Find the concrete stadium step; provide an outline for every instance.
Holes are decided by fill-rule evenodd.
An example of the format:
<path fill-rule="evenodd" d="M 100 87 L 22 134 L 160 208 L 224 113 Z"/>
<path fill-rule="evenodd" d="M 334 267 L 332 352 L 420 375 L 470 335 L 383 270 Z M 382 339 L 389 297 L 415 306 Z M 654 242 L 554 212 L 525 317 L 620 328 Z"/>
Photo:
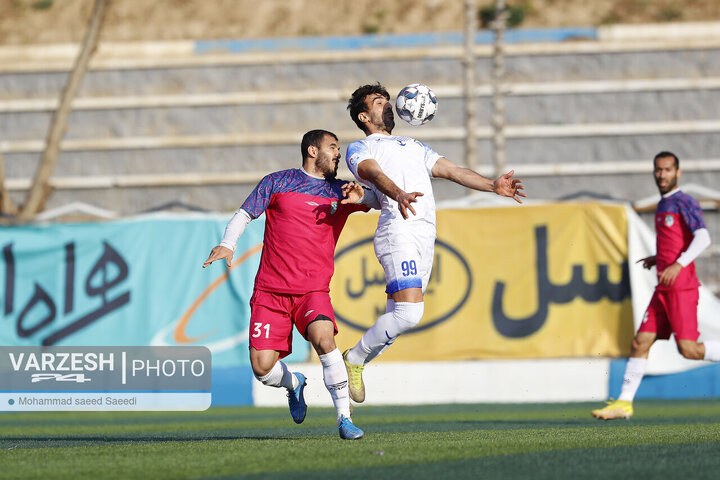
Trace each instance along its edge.
<path fill-rule="evenodd" d="M 694 153 L 694 158 L 712 158 L 715 148 L 712 139 L 717 137 L 720 126 L 720 120 L 676 122 L 597 123 L 550 125 L 510 125 L 505 129 L 509 155 L 510 160 L 535 163 L 541 154 L 533 148 L 536 144 L 553 147 L 553 160 L 544 163 L 575 161 L 578 156 L 588 162 L 603 161 L 608 158 L 623 159 L 645 157 L 628 155 L 643 148 L 634 147 L 618 152 L 609 147 L 613 145 L 646 145 L 645 138 L 650 139 L 650 143 L 677 141 L 681 149 L 676 149 Z M 152 156 L 152 152 L 185 149 L 196 152 L 200 149 L 239 148 L 252 152 L 250 156 L 240 157 L 249 161 L 272 156 L 273 149 L 289 147 L 297 153 L 297 146 L 304 130 L 257 133 L 190 136 L 186 135 L 162 137 L 126 137 L 95 139 L 71 139 L 61 142 L 62 152 L 72 155 L 90 152 L 97 158 L 116 152 L 143 151 Z M 394 134 L 414 136 L 431 145 L 462 145 L 465 134 L 462 127 L 424 127 L 417 129 L 407 126 L 399 126 Z M 41 140 L 27 141 L 2 141 L 0 145 L 8 158 L 20 154 L 41 154 L 44 144 Z M 346 145 L 362 137 L 361 131 L 351 128 L 336 131 L 342 144 Z M 489 142 L 492 132 L 488 126 L 479 126 L 476 131 L 480 143 Z M 524 147 L 530 145 L 529 152 L 513 151 L 512 144 Z M 607 151 L 616 152 L 608 156 Z M 692 139 L 694 144 L 687 144 Z"/>
<path fill-rule="evenodd" d="M 197 184 L 143 187 L 112 187 L 54 190 L 47 205 L 49 209 L 75 202 L 81 202 L 117 212 L 121 215 L 129 215 L 177 202 L 213 211 L 231 212 L 237 209 L 252 190 L 254 184 L 217 183 L 210 185 Z M 579 201 L 590 199 L 607 198 L 631 201 L 657 193 L 651 180 L 651 172 L 642 174 L 612 175 L 585 175 L 534 177 L 529 178 L 518 175 L 523 180 L 529 197 L 526 203 L 568 198 L 571 194 L 576 195 Z M 467 190 L 446 180 L 436 180 L 432 183 L 436 201 L 459 199 L 467 195 Z M 683 174 L 684 183 L 717 184 L 720 180 L 718 172 L 698 173 Z M 11 196 L 16 203 L 21 204 L 25 197 L 23 191 L 11 191 Z M 487 201 L 496 203 L 503 201 L 488 194 Z M 629 198 L 627 192 L 636 192 L 638 198 Z M 515 204 L 512 200 L 506 200 L 507 205 Z M 351 179 L 346 174 L 342 178 Z"/>
<path fill-rule="evenodd" d="M 324 63 L 321 56 L 314 62 L 305 64 L 293 62 L 274 63 L 278 57 L 268 54 L 265 63 L 231 64 L 232 59 L 242 59 L 241 55 L 229 56 L 227 62 L 214 65 L 193 65 L 190 57 L 188 65 L 179 67 L 155 68 L 149 67 L 133 68 L 131 63 L 123 68 L 89 71 L 84 79 L 80 96 L 185 94 L 226 92 L 271 91 L 275 89 L 354 88 L 359 84 L 379 80 L 386 84 L 402 85 L 418 81 L 433 84 L 453 84 L 463 77 L 460 56 L 428 56 L 412 57 L 412 50 L 408 49 L 404 58 L 337 61 L 330 57 Z M 506 57 L 507 80 L 514 82 L 619 79 L 720 76 L 720 41 L 715 46 L 695 49 L 650 51 L 599 51 L 591 49 L 592 43 L 586 42 L 589 50 L 575 53 L 560 53 L 538 54 L 528 45 L 526 53 Z M 0 99 L 19 98 L 40 98 L 59 95 L 67 79 L 67 71 L 35 71 L 23 72 L 3 71 L 0 64 Z M 476 74 L 479 83 L 488 83 L 491 70 L 490 58 L 478 57 Z M 432 52 L 426 48 L 421 53 Z"/>
<path fill-rule="evenodd" d="M 566 175 L 573 176 L 589 171 L 598 174 L 608 171 L 607 163 L 619 172 L 644 170 L 638 167 L 626 168 L 628 161 L 647 160 L 660 150 L 668 149 L 676 152 L 684 160 L 717 158 L 717 132 L 694 133 L 626 135 L 530 138 L 508 138 L 507 143 L 507 168 L 533 177 Z M 62 151 L 54 171 L 57 177 L 87 177 L 87 182 L 92 184 L 92 176 L 153 174 L 230 174 L 244 172 L 267 172 L 279 169 L 296 167 L 300 164 L 299 137 L 280 144 L 183 148 L 140 148 L 97 151 L 92 150 Z M 25 153 L 5 153 L 4 158 L 6 176 L 9 181 L 32 178 L 40 158 L 40 151 Z M 461 138 L 450 140 L 428 138 L 419 133 L 418 138 L 457 163 L 463 163 L 464 144 Z M 483 174 L 492 175 L 492 169 L 483 168 L 490 165 L 491 153 L 490 140 L 486 138 L 477 142 L 477 156 Z M 357 134 L 352 137 L 342 137 L 343 149 L 350 141 L 362 137 Z M 626 198 L 635 198 L 638 194 L 635 190 L 627 191 Z M 598 184 L 593 187 L 600 192 L 606 185 Z M 556 190 L 551 198 L 564 194 Z M 693 170 L 684 168 L 687 175 Z M 717 168 L 707 164 L 709 170 Z"/>
<path fill-rule="evenodd" d="M 104 139 L 129 137 L 208 136 L 233 133 L 302 132 L 314 128 L 337 129 L 347 130 L 353 128 L 343 101 L 321 102 L 238 105 L 226 105 L 77 110 L 71 113 L 65 139 Z M 504 100 L 508 125 L 550 125 L 634 122 L 711 120 L 717 118 L 716 105 L 720 104 L 720 81 L 717 89 L 631 92 L 606 92 L 548 95 L 510 95 Z M 3 112 L 0 101 L 0 131 L 5 142 L 40 140 L 45 137 L 52 115 L 50 111 L 30 112 Z M 440 109 L 431 126 L 435 128 L 445 128 L 463 124 L 465 103 L 461 98 L 440 98 Z M 491 117 L 491 102 L 487 96 L 477 100 L 476 116 L 479 125 L 488 125 Z"/>

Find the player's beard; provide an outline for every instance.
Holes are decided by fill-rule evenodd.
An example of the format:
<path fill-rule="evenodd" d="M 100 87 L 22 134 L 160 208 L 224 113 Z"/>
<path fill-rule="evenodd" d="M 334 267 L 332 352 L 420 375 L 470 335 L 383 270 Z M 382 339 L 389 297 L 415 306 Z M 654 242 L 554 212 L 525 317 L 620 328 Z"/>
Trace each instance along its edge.
<path fill-rule="evenodd" d="M 337 165 L 334 170 L 329 172 L 324 173 L 324 177 L 327 181 L 331 181 L 335 179 L 337 175 Z"/>
<path fill-rule="evenodd" d="M 656 178 L 656 184 L 658 188 L 661 195 L 663 195 L 673 190 L 677 185 L 677 175 L 673 176 L 673 177 L 666 179 L 666 184 L 663 186 L 660 185 L 660 180 Z"/>
<path fill-rule="evenodd" d="M 318 163 L 321 167 L 323 175 L 326 180 L 331 181 L 335 179 L 337 175 L 337 171 L 339 166 L 339 161 L 340 157 L 334 158 L 329 156 L 324 158 L 318 159 L 320 160 Z"/>
<path fill-rule="evenodd" d="M 391 108 L 384 111 L 382 118 L 384 127 L 386 131 L 390 134 L 394 128 L 395 124 L 394 119 L 394 115 Z"/>

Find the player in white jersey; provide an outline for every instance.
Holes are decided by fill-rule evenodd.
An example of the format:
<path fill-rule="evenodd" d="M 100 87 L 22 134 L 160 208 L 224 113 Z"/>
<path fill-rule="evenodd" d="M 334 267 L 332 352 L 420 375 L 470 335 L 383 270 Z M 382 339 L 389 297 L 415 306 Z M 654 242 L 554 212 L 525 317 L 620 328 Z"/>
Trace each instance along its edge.
<path fill-rule="evenodd" d="M 511 171 L 495 180 L 488 179 L 467 168 L 459 167 L 421 142 L 409 137 L 393 136 L 394 116 L 388 92 L 379 84 L 361 86 L 351 96 L 348 106 L 352 120 L 368 137 L 348 145 L 346 160 L 351 171 L 357 179 L 375 192 L 381 204 L 381 213 L 374 239 L 375 253 L 385 272 L 388 297 L 386 311 L 365 333 L 356 345 L 343 354 L 349 377 L 350 396 L 356 403 L 364 402 L 365 394 L 362 373 L 364 365 L 379 355 L 401 334 L 411 329 L 420 322 L 424 309 L 423 297 L 431 272 L 436 234 L 436 215 L 431 183 L 431 177 L 448 179 L 463 186 L 480 191 L 485 191 L 512 198 L 522 204 L 520 197 L 525 197 L 520 179 L 514 179 Z"/>

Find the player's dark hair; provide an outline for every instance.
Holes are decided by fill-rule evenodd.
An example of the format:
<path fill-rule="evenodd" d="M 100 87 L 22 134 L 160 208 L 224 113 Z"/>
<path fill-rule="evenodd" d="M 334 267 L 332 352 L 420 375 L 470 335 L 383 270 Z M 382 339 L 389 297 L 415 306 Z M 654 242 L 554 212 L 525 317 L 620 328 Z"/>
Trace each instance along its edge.
<path fill-rule="evenodd" d="M 327 135 L 332 136 L 337 142 L 338 138 L 333 132 L 320 129 L 312 130 L 305 133 L 302 139 L 301 144 L 301 151 L 303 162 L 308 156 L 308 150 L 309 146 L 314 146 L 319 149 L 323 138 Z"/>
<path fill-rule="evenodd" d="M 672 158 L 674 159 L 675 169 L 679 169 L 679 160 L 677 156 L 671 152 L 667 151 L 662 151 L 655 156 L 653 160 L 653 165 L 656 166 L 656 161 L 660 158 Z"/>
<path fill-rule="evenodd" d="M 358 115 L 363 112 L 368 112 L 365 100 L 368 95 L 379 94 L 386 98 L 389 102 L 390 96 L 386 89 L 378 82 L 374 84 L 363 85 L 354 91 L 349 100 L 347 107 L 350 113 L 351 118 L 360 129 L 364 132 L 366 131 L 363 123 L 358 119 Z"/>

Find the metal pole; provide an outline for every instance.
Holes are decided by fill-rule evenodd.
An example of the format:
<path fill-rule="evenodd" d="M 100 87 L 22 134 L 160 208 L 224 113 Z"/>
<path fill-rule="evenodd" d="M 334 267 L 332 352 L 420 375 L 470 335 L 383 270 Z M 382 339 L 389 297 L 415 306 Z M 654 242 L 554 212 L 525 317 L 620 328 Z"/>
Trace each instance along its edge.
<path fill-rule="evenodd" d="M 466 12 L 464 54 L 463 64 L 464 70 L 464 80 L 463 84 L 465 111 L 465 165 L 472 170 L 477 171 L 476 146 L 475 109 L 476 109 L 475 86 L 474 71 L 475 73 L 475 57 L 474 53 L 475 35 L 477 28 L 477 13 L 476 0 L 465 0 Z M 467 193 L 473 192 L 469 189 Z"/>
<path fill-rule="evenodd" d="M 496 0 L 495 7 L 495 20 L 493 24 L 494 35 L 493 50 L 493 63 L 491 87 L 492 97 L 492 106 L 493 110 L 491 123 L 493 131 L 492 141 L 493 147 L 493 160 L 496 177 L 504 173 L 506 168 L 505 129 L 505 110 L 502 83 L 505 75 L 504 56 L 504 45 L 503 40 L 508 15 L 505 0 Z"/>

